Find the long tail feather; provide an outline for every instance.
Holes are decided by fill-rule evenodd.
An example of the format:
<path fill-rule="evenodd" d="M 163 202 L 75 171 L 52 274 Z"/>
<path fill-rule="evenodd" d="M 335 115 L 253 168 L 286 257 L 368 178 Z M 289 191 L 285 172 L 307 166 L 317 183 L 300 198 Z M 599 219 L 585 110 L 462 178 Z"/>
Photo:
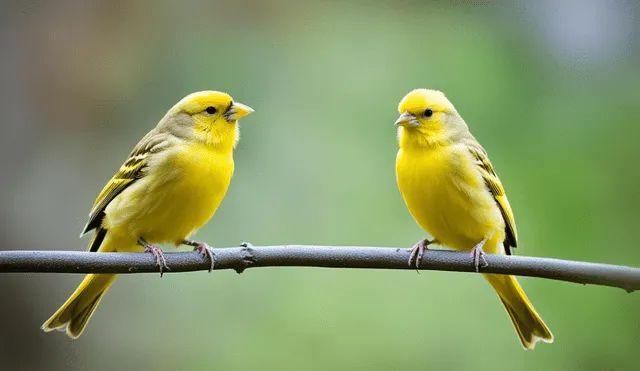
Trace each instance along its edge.
<path fill-rule="evenodd" d="M 65 331 L 69 337 L 76 338 L 80 336 L 84 330 L 91 316 L 94 312 L 102 298 L 117 276 L 114 274 L 88 274 L 80 285 L 67 301 L 42 325 L 42 329 L 47 332 L 55 329 Z"/>
<path fill-rule="evenodd" d="M 506 310 L 525 349 L 533 349 L 537 341 L 541 341 L 550 343 L 553 342 L 553 335 L 549 329 L 538 314 L 520 286 L 514 276 L 485 274 L 485 277 L 495 289 L 505 307 Z"/>
<path fill-rule="evenodd" d="M 72 338 L 78 338 L 84 330 L 88 322 L 98 305 L 110 286 L 118 275 L 112 274 L 88 274 L 75 291 L 69 298 L 41 327 L 44 331 L 48 332 L 54 330 L 66 331 L 67 335 Z M 113 251 L 110 244 L 104 242 L 107 230 L 99 228 L 95 233 L 89 245 L 90 251 L 106 252 Z"/>

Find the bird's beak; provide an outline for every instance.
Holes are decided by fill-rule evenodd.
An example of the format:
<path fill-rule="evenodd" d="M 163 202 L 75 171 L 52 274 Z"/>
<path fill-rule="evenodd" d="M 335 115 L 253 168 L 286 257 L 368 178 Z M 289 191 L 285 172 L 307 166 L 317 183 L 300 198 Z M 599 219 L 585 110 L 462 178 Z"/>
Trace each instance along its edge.
<path fill-rule="evenodd" d="M 394 126 L 412 127 L 416 127 L 420 125 L 420 124 L 417 119 L 414 115 L 408 112 L 405 112 L 400 115 L 396 121 L 395 120 Z"/>
<path fill-rule="evenodd" d="M 234 121 L 248 115 L 255 111 L 251 107 L 237 102 L 234 102 L 224 114 L 224 115 L 228 121 Z"/>

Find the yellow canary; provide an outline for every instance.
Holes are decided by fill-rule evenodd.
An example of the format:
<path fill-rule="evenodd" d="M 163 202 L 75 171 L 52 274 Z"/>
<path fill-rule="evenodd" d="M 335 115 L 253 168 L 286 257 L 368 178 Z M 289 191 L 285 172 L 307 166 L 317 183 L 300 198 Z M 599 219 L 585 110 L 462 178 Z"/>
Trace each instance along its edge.
<path fill-rule="evenodd" d="M 234 171 L 233 150 L 239 138 L 238 119 L 254 112 L 251 108 L 234 101 L 228 94 L 214 91 L 204 91 L 188 95 L 170 109 L 154 128 L 137 144 L 125 162 L 104 188 L 96 200 L 82 234 L 95 230 L 94 235 L 89 245 L 89 252 L 130 252 L 146 250 L 154 254 L 161 271 L 166 265 L 161 248 L 151 244 L 169 243 L 178 246 L 183 244 L 192 246 L 210 260 L 213 269 L 213 251 L 206 244 L 188 240 L 189 236 L 205 224 L 213 215 L 224 197 Z M 44 331 L 58 329 L 66 332 L 69 337 L 76 338 L 80 336 L 100 301 L 116 277 L 116 274 L 89 274 L 66 302 L 41 326 Z"/>
<path fill-rule="evenodd" d="M 478 270 L 484 252 L 511 255 L 511 248 L 517 246 L 517 235 L 514 217 L 503 187 L 484 149 L 468 130 L 468 126 L 442 92 L 434 90 L 418 89 L 407 94 L 400 103 L 398 108 L 400 115 L 395 124 L 398 128 L 399 149 L 396 161 L 396 173 L 398 185 L 409 211 L 420 226 L 435 239 L 431 241 L 426 239 L 417 243 L 411 251 L 410 266 L 413 260 L 419 265 L 424 250 L 430 244 L 439 244 L 459 250 L 469 250 Z M 553 342 L 553 335 L 533 307 L 515 277 L 506 275 L 484 274 L 499 296 L 507 311 L 525 349 L 533 349 L 537 341 Z"/>

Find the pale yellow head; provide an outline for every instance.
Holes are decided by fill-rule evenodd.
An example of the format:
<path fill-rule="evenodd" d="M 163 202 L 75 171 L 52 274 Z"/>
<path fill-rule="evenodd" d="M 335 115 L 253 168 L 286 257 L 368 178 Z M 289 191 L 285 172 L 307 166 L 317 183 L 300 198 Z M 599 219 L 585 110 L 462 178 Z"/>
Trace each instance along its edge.
<path fill-rule="evenodd" d="M 225 93 L 214 91 L 201 91 L 186 96 L 170 109 L 158 125 L 158 130 L 165 130 L 182 139 L 196 141 L 206 144 L 227 149 L 233 149 L 239 138 L 239 131 L 237 120 L 253 112 L 251 108 L 243 104 L 233 101 L 232 97 Z"/>
<path fill-rule="evenodd" d="M 400 102 L 398 108 L 400 115 L 395 124 L 398 128 L 398 137 L 401 145 L 418 145 L 425 146 L 438 144 L 448 140 L 463 132 L 467 132 L 467 127 L 453 105 L 440 90 L 416 89 L 407 94 Z"/>

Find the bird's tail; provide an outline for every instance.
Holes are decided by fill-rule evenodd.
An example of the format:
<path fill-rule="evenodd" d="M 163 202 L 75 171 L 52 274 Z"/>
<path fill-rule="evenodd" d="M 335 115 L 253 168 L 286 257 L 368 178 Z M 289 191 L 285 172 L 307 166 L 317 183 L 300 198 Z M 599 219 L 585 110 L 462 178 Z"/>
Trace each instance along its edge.
<path fill-rule="evenodd" d="M 88 322 L 104 295 L 115 279 L 117 275 L 113 274 L 88 274 L 75 291 L 69 298 L 41 327 L 44 331 L 48 332 L 54 330 L 66 331 L 67 335 L 72 338 L 78 338 L 84 330 Z M 100 228 L 94 235 L 89 245 L 89 251 L 105 252 L 114 251 L 113 244 L 105 243 L 106 230 Z"/>
<path fill-rule="evenodd" d="M 514 276 L 491 274 L 484 274 L 485 277 L 495 289 L 505 307 L 506 310 L 525 349 L 533 349 L 537 341 L 541 341 L 550 343 L 553 342 L 553 335 L 549 329 L 538 314 L 520 286 Z"/>
<path fill-rule="evenodd" d="M 72 338 L 78 338 L 84 330 L 90 318 L 104 295 L 117 276 L 116 274 L 88 274 L 76 290 L 66 302 L 42 325 L 42 329 L 47 332 L 56 329 L 62 331 L 66 331 L 67 335 Z"/>

